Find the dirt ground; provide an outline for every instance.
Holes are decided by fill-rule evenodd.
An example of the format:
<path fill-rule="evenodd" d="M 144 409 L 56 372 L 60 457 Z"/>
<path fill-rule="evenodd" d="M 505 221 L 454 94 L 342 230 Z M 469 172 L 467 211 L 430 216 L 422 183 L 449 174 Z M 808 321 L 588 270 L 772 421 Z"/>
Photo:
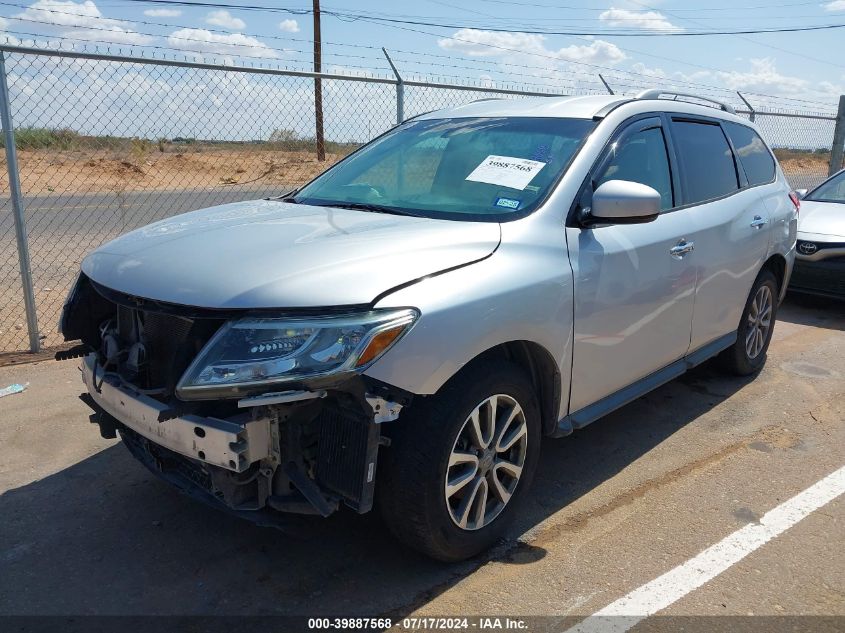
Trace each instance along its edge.
<path fill-rule="evenodd" d="M 267 151 L 259 149 L 191 149 L 185 147 L 184 151 L 106 152 L 93 150 L 75 151 L 19 150 L 18 154 L 21 176 L 21 185 L 25 196 L 97 192 L 108 193 L 184 189 L 203 189 L 225 185 L 271 184 L 275 183 L 288 184 L 301 183 L 314 177 L 341 157 L 337 154 L 327 153 L 325 162 L 319 162 L 313 152 L 301 151 Z M 4 168 L 0 177 L 0 185 L 8 191 L 8 177 Z"/>
<path fill-rule="evenodd" d="M 318 162 L 313 151 L 275 151 L 262 149 L 258 146 L 237 146 L 227 149 L 216 146 L 201 147 L 168 145 L 165 152 L 157 150 L 153 144 L 152 149 L 119 151 L 90 149 L 73 151 L 37 150 L 20 150 L 18 154 L 21 170 L 21 184 L 25 196 L 82 193 L 113 193 L 183 189 L 201 189 L 228 185 L 273 184 L 295 184 L 307 181 L 341 158 L 342 154 L 327 152 L 326 162 Z M 783 169 L 795 186 L 805 186 L 805 180 L 812 177 L 817 181 L 827 175 L 828 156 L 777 151 Z M 0 173 L 0 186 L 8 189 L 8 177 L 4 168 Z"/>

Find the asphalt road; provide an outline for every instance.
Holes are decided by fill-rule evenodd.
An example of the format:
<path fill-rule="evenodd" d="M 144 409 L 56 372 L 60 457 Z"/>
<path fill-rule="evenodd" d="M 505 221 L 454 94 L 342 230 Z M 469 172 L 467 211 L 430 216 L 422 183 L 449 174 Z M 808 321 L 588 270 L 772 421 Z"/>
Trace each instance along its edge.
<path fill-rule="evenodd" d="M 205 207 L 280 194 L 285 187 L 241 186 L 234 187 L 221 186 L 216 188 L 169 191 L 145 191 L 121 193 L 57 194 L 25 197 L 25 204 L 31 265 L 42 334 L 46 334 L 45 345 L 52 346 L 62 342 L 54 330 L 60 308 L 84 256 L 99 245 L 129 231 L 170 216 Z M 26 322 L 22 299 L 13 216 L 7 198 L 0 210 L 0 352 L 17 351 L 28 347 L 26 331 L 14 329 Z"/>
<path fill-rule="evenodd" d="M 192 210 L 226 203 L 252 199 L 275 194 L 275 189 L 270 190 L 264 186 L 241 186 L 233 187 L 222 186 L 210 189 L 192 189 L 164 191 L 137 191 L 121 193 L 99 193 L 57 194 L 30 196 L 24 197 L 27 225 L 30 239 L 36 244 L 41 240 L 53 241 L 59 238 L 73 239 L 108 234 L 117 235 L 167 217 Z M 0 235 L 14 236 L 13 218 L 11 212 L 0 214 Z M 3 207 L 10 207 L 7 199 Z M 284 187 L 277 192 L 283 193 Z"/>
<path fill-rule="evenodd" d="M 353 616 L 463 615 L 560 616 L 553 629 L 562 630 L 678 566 L 742 527 L 764 523 L 767 512 L 845 465 L 845 312 L 841 303 L 792 298 L 782 307 L 767 365 L 755 380 L 727 378 L 707 364 L 565 439 L 546 442 L 531 497 L 508 539 L 487 555 L 455 566 L 432 562 L 400 547 L 374 515 L 358 516 L 348 511 L 326 519 L 293 517 L 286 532 L 255 527 L 184 498 L 153 477 L 114 440 L 101 440 L 76 396 L 82 387 L 74 363 L 46 363 L 0 368 L 0 385 L 29 381 L 27 392 L 0 399 L 0 614 L 340 615 Z M 819 508 L 659 613 L 671 615 L 840 615 L 829 630 L 841 630 L 845 615 L 845 498 L 840 497 Z"/>

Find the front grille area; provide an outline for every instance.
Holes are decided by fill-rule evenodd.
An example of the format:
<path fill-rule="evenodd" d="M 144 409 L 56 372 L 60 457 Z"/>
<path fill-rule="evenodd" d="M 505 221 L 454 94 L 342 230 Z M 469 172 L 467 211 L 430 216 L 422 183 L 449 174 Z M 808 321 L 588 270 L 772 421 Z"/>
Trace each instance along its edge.
<path fill-rule="evenodd" d="M 837 257 L 818 261 L 812 261 L 796 260 L 789 286 L 797 290 L 802 290 L 845 297 L 845 257 Z"/>
<path fill-rule="evenodd" d="M 152 312 L 144 311 L 139 314 L 143 329 L 143 340 L 148 352 L 147 375 L 149 382 L 172 389 L 181 375 L 195 355 L 191 353 L 190 336 L 194 324 L 193 320 L 182 317 Z"/>
<path fill-rule="evenodd" d="M 189 318 L 184 316 L 117 305 L 117 326 L 122 345 L 127 349 L 140 340 L 144 349 L 143 357 L 136 367 L 131 364 L 128 352 L 122 357 L 121 372 L 124 378 L 144 389 L 165 389 L 165 395 L 172 394 L 178 381 L 191 362 L 224 321 L 217 319 Z"/>

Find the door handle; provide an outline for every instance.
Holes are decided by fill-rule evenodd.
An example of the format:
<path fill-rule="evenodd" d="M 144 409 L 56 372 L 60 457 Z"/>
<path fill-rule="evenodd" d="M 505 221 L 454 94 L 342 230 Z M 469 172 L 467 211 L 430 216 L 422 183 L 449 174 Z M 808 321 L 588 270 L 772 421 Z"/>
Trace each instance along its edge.
<path fill-rule="evenodd" d="M 671 256 L 681 260 L 684 256 L 688 253 L 694 250 L 694 242 L 689 242 L 684 239 L 681 239 L 676 246 L 672 247 L 669 251 Z"/>
<path fill-rule="evenodd" d="M 750 225 L 752 228 L 756 228 L 758 229 L 767 224 L 767 220 L 763 219 L 760 215 L 755 215 Z"/>

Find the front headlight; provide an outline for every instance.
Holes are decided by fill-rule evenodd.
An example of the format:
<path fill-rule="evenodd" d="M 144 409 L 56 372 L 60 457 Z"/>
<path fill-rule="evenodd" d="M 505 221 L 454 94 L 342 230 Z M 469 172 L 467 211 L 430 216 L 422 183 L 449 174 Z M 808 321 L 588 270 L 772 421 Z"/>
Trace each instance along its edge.
<path fill-rule="evenodd" d="M 336 374 L 358 372 L 364 370 L 409 330 L 419 314 L 413 309 L 374 311 L 361 314 L 315 318 L 270 318 L 248 317 L 226 323 L 212 338 L 189 367 L 177 385 L 177 396 L 183 400 L 231 397 L 264 389 L 271 385 Z"/>

